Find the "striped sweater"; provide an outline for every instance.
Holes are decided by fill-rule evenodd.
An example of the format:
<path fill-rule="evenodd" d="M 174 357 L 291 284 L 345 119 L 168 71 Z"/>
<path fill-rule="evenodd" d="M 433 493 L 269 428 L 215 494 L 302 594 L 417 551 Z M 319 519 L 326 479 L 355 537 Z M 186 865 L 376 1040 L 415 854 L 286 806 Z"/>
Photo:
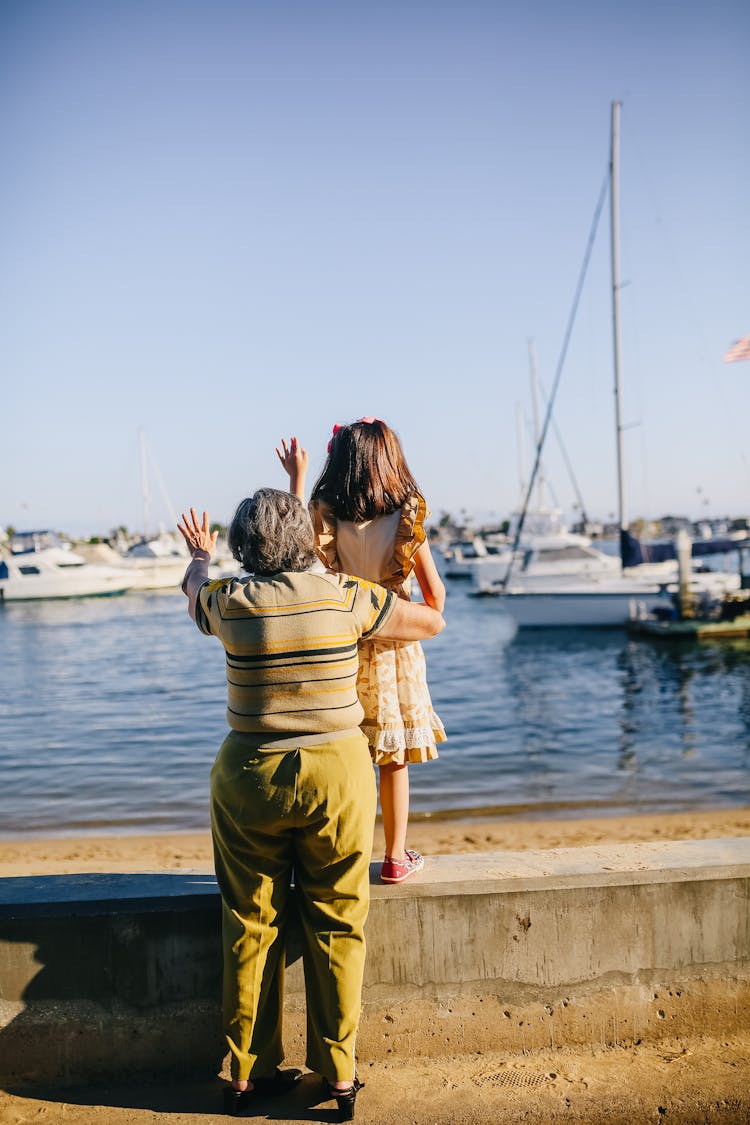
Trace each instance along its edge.
<path fill-rule="evenodd" d="M 233 730 L 246 733 L 269 734 L 316 734 L 342 731 L 358 727 L 364 716 L 357 696 L 358 640 L 375 635 L 383 626 L 396 606 L 396 595 L 371 582 L 343 574 L 315 573 L 309 571 L 216 580 L 203 583 L 196 602 L 196 623 L 202 632 L 218 637 L 225 649 L 228 692 L 227 721 Z"/>

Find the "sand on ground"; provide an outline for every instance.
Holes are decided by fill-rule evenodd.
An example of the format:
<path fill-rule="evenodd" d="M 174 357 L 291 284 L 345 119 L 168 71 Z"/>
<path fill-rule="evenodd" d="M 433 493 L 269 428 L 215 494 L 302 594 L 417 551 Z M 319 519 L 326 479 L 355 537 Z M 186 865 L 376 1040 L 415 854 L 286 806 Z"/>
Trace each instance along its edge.
<path fill-rule="evenodd" d="M 746 1125 L 750 1118 L 750 1033 L 725 1039 L 668 1040 L 626 1048 L 542 1051 L 514 1057 L 474 1053 L 455 1058 L 403 1058 L 370 1064 L 360 1059 L 360 1076 L 366 1083 L 356 1102 L 357 1125 L 592 1125 L 645 1125 L 662 1121 L 669 1125 Z M 214 1079 L 64 1089 L 48 1087 L 0 1093 L 0 1125 L 44 1122 L 48 1125 L 213 1125 L 221 1121 L 221 1088 Z M 308 1074 L 293 1092 L 275 1101 L 266 1099 L 248 1108 L 245 1119 L 291 1125 L 301 1122 L 336 1122 L 335 1103 L 322 1101 L 319 1078 Z"/>
<path fill-rule="evenodd" d="M 750 836 L 750 807 L 717 810 L 576 819 L 521 820 L 495 817 L 435 818 L 413 821 L 409 828 L 408 845 L 428 855 L 500 851 L 516 851 L 651 841 L 686 840 Z M 0 877 L 31 875 L 209 869 L 212 865 L 211 838 L 208 832 L 143 835 L 112 835 L 0 840 Z M 382 826 L 376 825 L 373 855 L 377 858 L 384 853 Z"/>

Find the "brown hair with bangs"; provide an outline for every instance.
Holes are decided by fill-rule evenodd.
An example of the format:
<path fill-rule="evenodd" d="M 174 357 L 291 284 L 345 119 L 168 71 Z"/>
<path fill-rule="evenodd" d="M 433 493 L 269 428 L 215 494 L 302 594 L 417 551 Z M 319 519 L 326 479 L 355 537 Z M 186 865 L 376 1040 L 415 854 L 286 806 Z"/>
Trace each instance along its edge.
<path fill-rule="evenodd" d="M 329 505 L 338 520 L 361 522 L 392 513 L 400 508 L 409 496 L 420 491 L 408 467 L 398 438 L 386 423 L 378 419 L 370 421 L 359 421 L 337 428 L 330 444 L 328 456 L 322 471 L 312 491 L 311 500 L 323 500 Z"/>

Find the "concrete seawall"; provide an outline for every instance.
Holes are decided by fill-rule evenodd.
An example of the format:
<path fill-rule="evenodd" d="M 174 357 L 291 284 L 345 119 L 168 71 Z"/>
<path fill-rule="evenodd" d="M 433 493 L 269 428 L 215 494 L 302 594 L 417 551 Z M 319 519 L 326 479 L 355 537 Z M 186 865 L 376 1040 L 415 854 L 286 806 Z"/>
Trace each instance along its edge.
<path fill-rule="evenodd" d="M 358 1054 L 373 1061 L 397 1054 L 436 1056 L 481 1050 L 520 1053 L 542 1047 L 623 1045 L 666 1035 L 730 1032 L 750 1025 L 750 838 L 433 857 L 423 873 L 398 888 L 379 885 L 373 865 L 372 906 L 367 928 L 368 956 Z M 219 897 L 211 874 L 163 873 L 151 875 L 87 875 L 0 880 L 0 1082 L 17 1086 L 36 1081 L 76 1082 L 131 1075 L 206 1073 L 221 1060 Z M 290 1063 L 304 1061 L 304 988 L 295 931 L 288 942 L 286 1045 Z"/>

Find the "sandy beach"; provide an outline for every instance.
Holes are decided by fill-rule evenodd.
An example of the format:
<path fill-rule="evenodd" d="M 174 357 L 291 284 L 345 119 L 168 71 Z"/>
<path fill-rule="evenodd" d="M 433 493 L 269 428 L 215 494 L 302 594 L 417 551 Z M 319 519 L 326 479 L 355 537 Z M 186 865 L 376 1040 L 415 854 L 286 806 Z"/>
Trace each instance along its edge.
<path fill-rule="evenodd" d="M 409 845 L 427 855 L 498 851 L 515 851 L 650 841 L 750 836 L 750 807 L 720 810 L 576 819 L 527 820 L 474 817 L 455 819 L 453 815 L 413 821 L 409 831 Z M 213 863 L 209 833 L 174 833 L 161 835 L 113 835 L 0 840 L 0 877 L 91 872 L 134 872 L 167 870 L 210 869 Z M 382 828 L 376 824 L 373 853 L 376 858 L 383 853 Z"/>
<path fill-rule="evenodd" d="M 507 1057 L 472 1054 L 450 1059 L 395 1059 L 387 1063 L 360 1063 L 367 1085 L 357 1104 L 357 1120 L 374 1125 L 397 1119 L 421 1125 L 475 1125 L 523 1120 L 531 1125 L 606 1125 L 631 1125 L 636 1121 L 667 1121 L 687 1125 L 718 1122 L 734 1125 L 750 1120 L 750 1024 L 746 1033 L 721 1039 L 697 1037 L 659 1041 L 615 1049 L 529 1052 L 524 1056 Z M 750 807 L 722 810 L 630 816 L 546 820 L 475 817 L 416 820 L 410 828 L 409 844 L 428 854 L 540 849 L 649 841 L 750 836 Z M 0 1092 L 0 1125 L 41 1120 L 51 1123 L 142 1125 L 210 1122 L 219 1119 L 220 1093 L 217 1081 L 202 1080 L 191 1083 L 137 1083 L 128 1087 L 48 1088 Z M 0 841 L 0 877 L 70 873 L 212 869 L 210 835 L 177 833 L 146 836 L 84 836 Z M 336 1120 L 330 1104 L 316 1105 L 316 1078 L 307 1076 L 296 1094 L 277 1103 L 259 1103 L 248 1115 L 254 1119 L 287 1122 Z M 376 825 L 373 856 L 382 854 L 382 830 Z"/>
<path fill-rule="evenodd" d="M 745 1037 L 691 1041 L 671 1040 L 624 1049 L 578 1051 L 548 1050 L 511 1058 L 496 1054 L 469 1054 L 456 1058 L 403 1058 L 375 1064 L 360 1061 L 360 1073 L 366 1084 L 358 1098 L 355 1119 L 360 1125 L 551 1125 L 645 1125 L 662 1121 L 670 1125 L 746 1125 L 750 1117 L 750 1034 Z M 22 1094 L 0 1092 L 0 1125 L 24 1125 L 39 1122 L 56 1125 L 216 1125 L 222 1118 L 219 1082 L 195 1081 L 118 1086 L 29 1090 Z M 242 1119 L 286 1125 L 336 1122 L 335 1102 L 320 1103 L 320 1081 L 309 1074 L 293 1093 L 277 1100 L 262 1099 L 245 1113 Z"/>

